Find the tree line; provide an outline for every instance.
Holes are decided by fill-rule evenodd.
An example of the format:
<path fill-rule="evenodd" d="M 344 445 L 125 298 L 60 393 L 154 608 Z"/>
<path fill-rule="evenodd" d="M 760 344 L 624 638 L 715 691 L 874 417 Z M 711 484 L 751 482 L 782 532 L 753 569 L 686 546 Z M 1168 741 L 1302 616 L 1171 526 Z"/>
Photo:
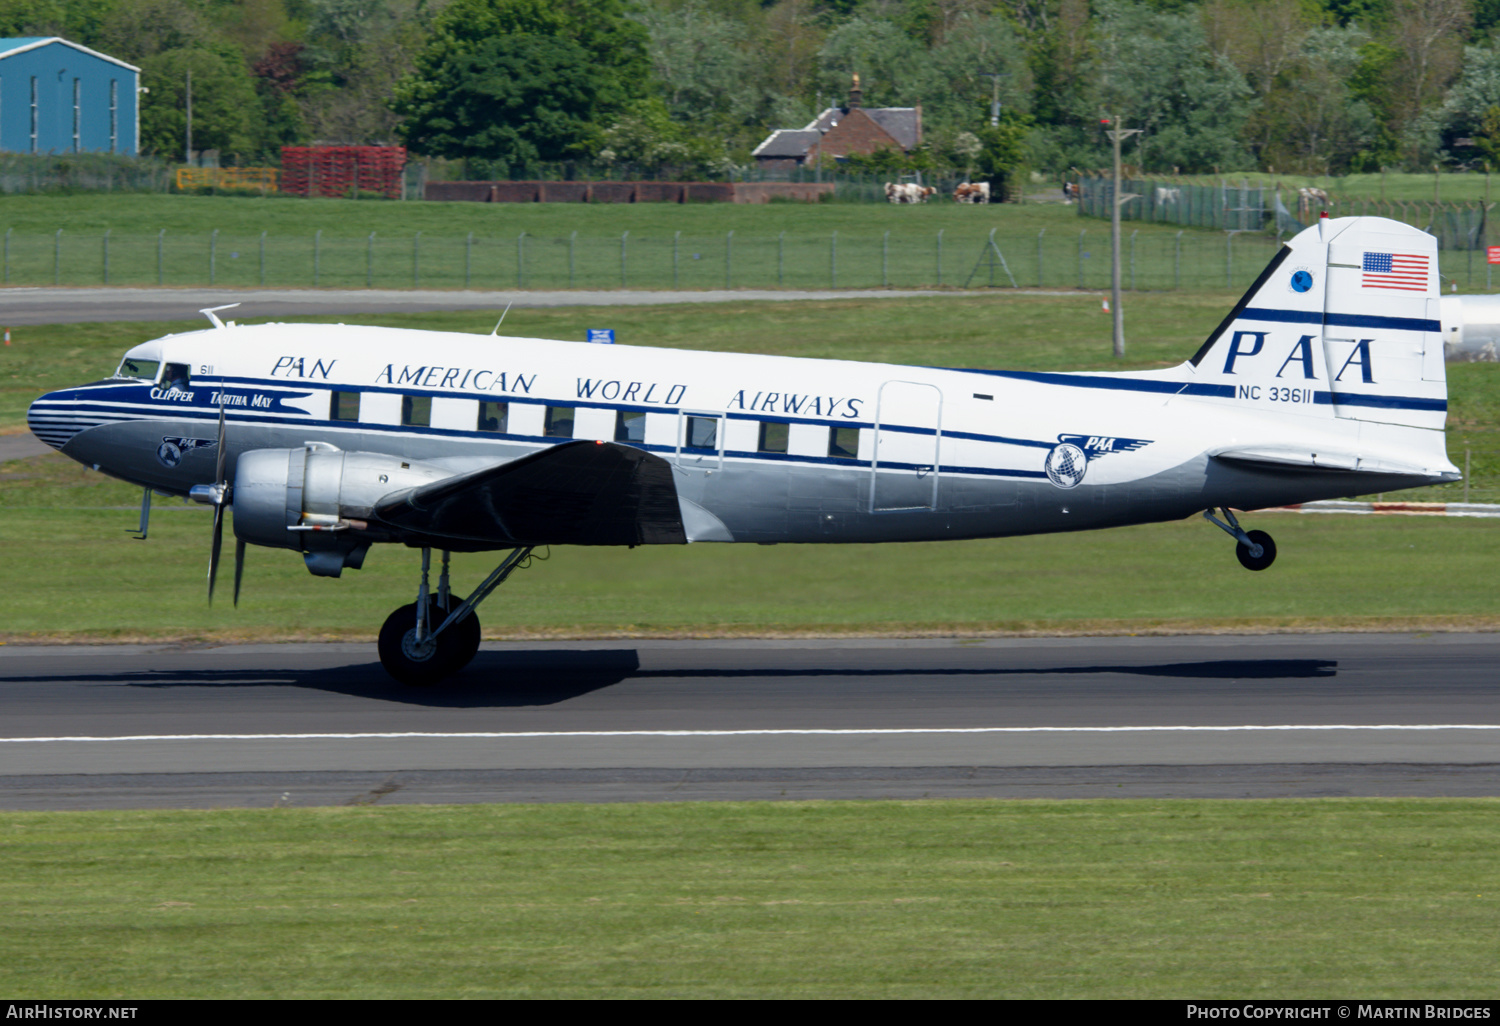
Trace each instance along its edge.
<path fill-rule="evenodd" d="M 1125 158 L 1148 173 L 1220 173 L 1256 169 L 1310 175 L 1500 165 L 1500 0 L 0 0 L 0 36 L 60 35 L 142 67 L 142 152 L 175 160 L 184 148 L 187 72 L 193 76 L 193 143 L 239 164 L 274 163 L 283 144 L 404 144 L 418 155 L 464 161 L 468 174 L 524 178 L 555 162 L 714 176 L 751 162 L 751 151 L 772 129 L 805 125 L 823 108 L 845 103 L 853 74 L 860 76 L 865 106 L 922 106 L 925 142 L 912 154 L 885 152 L 852 161 L 864 169 L 956 168 L 988 175 L 1019 168 L 1050 172 L 1107 164 L 1106 117 L 1140 130 Z M 997 84 L 1000 124 L 991 124 Z"/>

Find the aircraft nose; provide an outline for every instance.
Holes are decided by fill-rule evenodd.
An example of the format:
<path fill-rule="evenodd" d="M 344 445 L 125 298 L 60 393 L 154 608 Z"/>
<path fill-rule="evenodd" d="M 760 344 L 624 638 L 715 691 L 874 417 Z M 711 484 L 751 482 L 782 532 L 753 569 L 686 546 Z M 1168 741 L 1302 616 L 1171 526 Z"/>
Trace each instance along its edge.
<path fill-rule="evenodd" d="M 28 427 L 35 436 L 55 449 L 61 450 L 72 437 L 88 425 L 79 420 L 75 390 L 66 389 L 45 394 L 34 401 L 27 410 Z"/>

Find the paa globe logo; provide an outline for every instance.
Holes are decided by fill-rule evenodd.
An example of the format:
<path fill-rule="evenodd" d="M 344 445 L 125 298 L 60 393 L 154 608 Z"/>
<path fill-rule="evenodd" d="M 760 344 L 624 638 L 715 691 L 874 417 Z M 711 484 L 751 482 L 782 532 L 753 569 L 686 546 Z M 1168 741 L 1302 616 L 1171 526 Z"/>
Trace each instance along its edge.
<path fill-rule="evenodd" d="M 217 440 L 168 436 L 163 438 L 161 444 L 157 450 L 157 458 L 165 467 L 174 468 L 179 465 L 185 453 L 198 448 L 211 448 L 217 444 Z"/>
<path fill-rule="evenodd" d="M 1312 273 L 1306 269 L 1298 269 L 1290 277 L 1290 288 L 1297 293 L 1306 293 L 1313 287 L 1314 281 Z"/>
<path fill-rule="evenodd" d="M 1050 481 L 1056 486 L 1062 489 L 1070 489 L 1076 487 L 1083 479 L 1086 473 L 1088 460 L 1084 451 L 1076 445 L 1069 443 L 1062 443 L 1053 448 L 1049 453 L 1045 462 L 1045 470 Z"/>
<path fill-rule="evenodd" d="M 1151 440 L 1132 438 L 1070 434 L 1058 435 L 1059 444 L 1050 450 L 1044 464 L 1045 471 L 1051 483 L 1062 489 L 1075 488 L 1084 478 L 1089 462 L 1118 452 L 1135 452 L 1151 444 Z"/>

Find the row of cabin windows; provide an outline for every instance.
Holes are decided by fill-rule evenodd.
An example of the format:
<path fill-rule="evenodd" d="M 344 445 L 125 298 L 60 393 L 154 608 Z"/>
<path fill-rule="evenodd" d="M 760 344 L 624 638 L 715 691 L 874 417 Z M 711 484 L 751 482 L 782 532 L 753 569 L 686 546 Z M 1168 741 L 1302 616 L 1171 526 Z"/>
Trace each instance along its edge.
<path fill-rule="evenodd" d="M 684 450 L 714 452 L 718 450 L 720 417 L 688 416 L 682 441 Z M 476 429 L 482 432 L 507 433 L 509 426 L 509 403 L 482 400 L 478 405 Z M 616 413 L 614 441 L 644 444 L 647 412 L 621 410 Z M 758 425 L 758 452 L 784 454 L 789 451 L 790 424 L 761 421 Z M 575 407 L 546 406 L 543 420 L 543 434 L 547 437 L 572 438 L 575 419 Z M 404 426 L 431 426 L 432 399 L 428 396 L 402 396 L 400 423 Z M 828 453 L 829 457 L 855 459 L 858 453 L 859 428 L 835 427 L 830 430 Z M 360 393 L 334 392 L 331 397 L 331 420 L 354 422 L 359 421 Z"/>
<path fill-rule="evenodd" d="M 682 449 L 705 453 L 718 451 L 720 418 L 688 415 L 682 440 Z M 508 433 L 510 428 L 509 403 L 485 400 L 478 403 L 476 429 L 481 432 Z M 783 454 L 789 453 L 790 424 L 766 421 L 758 423 L 757 452 Z M 647 412 L 622 410 L 616 412 L 614 441 L 645 444 Z M 545 406 L 543 420 L 543 433 L 545 437 L 572 438 L 574 431 L 576 407 Z M 432 420 L 432 397 L 420 395 L 401 396 L 400 425 L 429 427 Z M 859 428 L 834 426 L 829 433 L 827 455 L 836 458 L 856 459 L 858 452 Z M 359 422 L 362 394 L 355 392 L 332 392 L 330 399 L 330 419 L 339 422 Z M 190 368 L 187 364 L 167 363 L 161 378 L 161 387 L 187 389 L 190 382 Z M 134 377 L 155 378 L 156 362 L 126 358 L 116 375 Z"/>

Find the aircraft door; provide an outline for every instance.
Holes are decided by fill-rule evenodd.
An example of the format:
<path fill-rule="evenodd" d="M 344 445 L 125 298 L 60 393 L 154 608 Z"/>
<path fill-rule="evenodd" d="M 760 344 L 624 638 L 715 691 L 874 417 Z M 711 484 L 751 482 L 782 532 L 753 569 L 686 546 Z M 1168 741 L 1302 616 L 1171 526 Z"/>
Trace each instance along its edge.
<path fill-rule="evenodd" d="M 936 386 L 906 381 L 888 381 L 879 390 L 874 435 L 871 494 L 871 512 L 937 509 L 941 459 L 941 429 L 942 393 Z"/>
<path fill-rule="evenodd" d="M 679 469 L 709 473 L 722 469 L 723 462 L 725 417 L 722 412 L 682 410 L 678 416 L 675 458 Z"/>

